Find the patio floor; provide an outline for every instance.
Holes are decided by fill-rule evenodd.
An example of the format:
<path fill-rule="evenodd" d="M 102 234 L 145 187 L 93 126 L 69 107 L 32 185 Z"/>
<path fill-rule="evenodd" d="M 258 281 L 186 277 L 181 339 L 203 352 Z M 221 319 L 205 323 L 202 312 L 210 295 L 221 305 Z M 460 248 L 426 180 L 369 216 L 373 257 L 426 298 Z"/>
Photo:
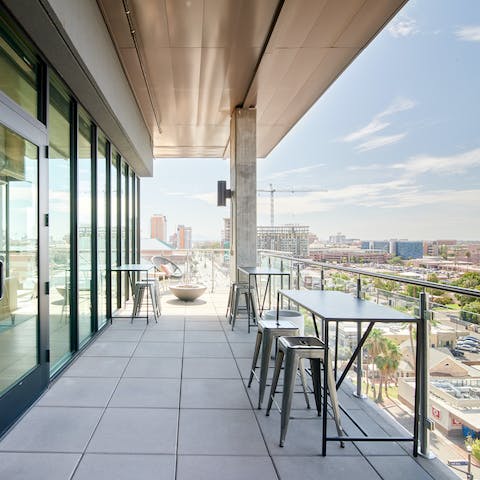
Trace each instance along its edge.
<path fill-rule="evenodd" d="M 419 480 L 458 478 L 437 460 L 429 461 L 411 456 L 411 443 L 347 443 L 344 450 L 334 443 L 329 443 L 326 457 L 320 457 L 321 421 L 314 411 L 305 409 L 303 394 L 295 395 L 293 415 L 284 448 L 279 448 L 280 415 L 274 409 L 267 418 L 264 410 L 256 410 L 257 382 L 250 389 L 246 388 L 256 331 L 248 334 L 244 320 L 239 319 L 234 333 L 225 320 L 226 293 L 207 294 L 193 304 L 186 304 L 164 295 L 162 305 L 163 314 L 158 323 L 141 320 L 116 319 L 63 374 L 0 442 L 0 479 L 97 480 L 209 479 L 234 480 L 246 479 L 285 480 L 335 478 L 402 480 L 409 478 Z M 401 434 L 399 427 L 369 401 L 356 399 L 350 395 L 351 388 L 347 386 L 340 393 L 340 402 L 354 416 L 356 421 L 371 434 Z M 342 417 L 346 433 L 356 434 L 356 426 Z"/>

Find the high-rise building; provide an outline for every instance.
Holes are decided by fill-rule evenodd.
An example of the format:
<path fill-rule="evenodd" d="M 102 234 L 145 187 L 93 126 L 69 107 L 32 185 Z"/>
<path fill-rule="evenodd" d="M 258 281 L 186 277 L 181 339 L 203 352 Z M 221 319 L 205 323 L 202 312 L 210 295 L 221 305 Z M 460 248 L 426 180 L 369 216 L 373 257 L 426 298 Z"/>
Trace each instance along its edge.
<path fill-rule="evenodd" d="M 423 258 L 423 242 L 419 241 L 402 241 L 404 240 L 396 242 L 395 256 L 401 257 L 403 259 L 408 259 Z"/>
<path fill-rule="evenodd" d="M 309 226 L 291 225 L 282 225 L 278 226 L 257 226 L 257 249 L 272 250 L 288 252 L 297 257 L 304 258 L 308 258 L 309 234 Z"/>
<path fill-rule="evenodd" d="M 151 216 L 151 233 L 150 237 L 158 240 L 165 241 L 167 240 L 167 219 L 165 215 L 159 214 L 155 214 Z"/>
<path fill-rule="evenodd" d="M 192 247 L 192 229 L 193 228 L 182 225 L 178 225 L 177 230 L 177 248 L 180 249 L 191 249 Z"/>

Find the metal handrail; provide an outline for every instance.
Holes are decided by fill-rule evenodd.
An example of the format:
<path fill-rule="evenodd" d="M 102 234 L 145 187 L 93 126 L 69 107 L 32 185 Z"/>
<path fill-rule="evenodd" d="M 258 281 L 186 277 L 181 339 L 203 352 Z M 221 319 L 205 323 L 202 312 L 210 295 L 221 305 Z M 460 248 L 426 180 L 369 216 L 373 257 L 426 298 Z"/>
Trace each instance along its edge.
<path fill-rule="evenodd" d="M 349 267 L 307 259 L 304 259 L 286 255 L 284 252 L 280 253 L 276 251 L 264 250 L 259 250 L 258 252 L 267 256 L 314 266 L 319 267 L 343 271 L 359 275 L 363 275 L 402 283 L 414 285 L 426 288 L 436 289 L 464 295 L 469 295 L 475 297 L 480 298 L 480 290 L 470 289 L 456 286 L 421 280 L 411 279 L 395 275 L 383 274 L 353 267 Z"/>

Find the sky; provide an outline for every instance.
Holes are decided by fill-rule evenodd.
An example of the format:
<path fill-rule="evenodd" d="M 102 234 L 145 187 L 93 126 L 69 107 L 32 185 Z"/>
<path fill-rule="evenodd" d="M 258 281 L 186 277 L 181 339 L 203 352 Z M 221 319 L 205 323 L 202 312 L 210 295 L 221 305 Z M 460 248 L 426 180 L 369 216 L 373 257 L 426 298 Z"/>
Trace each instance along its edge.
<path fill-rule="evenodd" d="M 480 240 L 480 0 L 411 0 L 336 81 L 267 157 L 257 161 L 257 183 L 259 189 L 268 189 L 270 184 L 279 189 L 312 190 L 308 192 L 275 194 L 275 224 L 292 223 L 306 225 L 322 240 L 340 231 L 349 238 L 374 239 L 407 238 L 411 240 L 445 239 Z M 216 207 L 216 180 L 229 180 L 229 161 L 222 159 L 154 159 L 154 178 L 142 178 L 142 236 L 149 237 L 149 217 L 154 213 L 166 214 L 169 236 L 179 224 L 192 226 L 194 240 L 220 240 L 223 217 L 229 216 L 229 207 Z M 269 193 L 260 193 L 258 197 L 258 225 L 269 225 Z"/>

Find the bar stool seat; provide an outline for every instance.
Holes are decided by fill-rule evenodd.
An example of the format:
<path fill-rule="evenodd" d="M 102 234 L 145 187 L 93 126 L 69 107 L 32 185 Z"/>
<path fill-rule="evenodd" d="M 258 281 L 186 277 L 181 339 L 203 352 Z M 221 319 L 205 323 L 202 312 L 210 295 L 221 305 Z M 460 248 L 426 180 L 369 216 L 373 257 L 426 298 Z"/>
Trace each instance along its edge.
<path fill-rule="evenodd" d="M 158 284 L 157 286 L 157 281 L 153 279 L 147 280 L 140 280 L 135 283 L 134 302 L 132 316 L 132 321 L 133 323 L 133 318 L 139 316 L 140 311 L 143 303 L 145 292 L 149 295 L 152 306 L 153 311 L 155 320 L 158 324 L 158 318 L 161 314 L 160 298 Z M 147 317 L 147 324 L 149 319 Z M 148 297 L 147 300 L 148 303 Z"/>
<path fill-rule="evenodd" d="M 261 409 L 264 397 L 266 387 L 268 372 L 268 367 L 272 349 L 275 340 L 283 336 L 298 336 L 299 332 L 299 328 L 291 322 L 286 320 L 259 320 L 255 347 L 248 385 L 250 387 L 254 376 L 257 362 L 260 351 L 260 347 L 262 347 L 262 351 L 260 371 L 259 390 L 258 409 Z M 308 391 L 306 377 L 302 362 L 300 359 L 299 367 L 307 408 L 310 408 L 308 396 Z"/>
<path fill-rule="evenodd" d="M 268 416 L 272 405 L 284 357 L 286 357 L 285 361 L 284 380 L 281 414 L 281 423 L 280 446 L 283 447 L 287 431 L 290 415 L 295 378 L 299 363 L 301 359 L 309 359 L 311 366 L 314 393 L 318 414 L 321 415 L 321 385 L 320 374 L 322 365 L 327 376 L 328 392 L 331 400 L 332 408 L 338 436 L 343 436 L 343 430 L 340 421 L 339 408 L 336 388 L 331 363 L 325 365 L 324 361 L 325 351 L 325 345 L 321 340 L 316 337 L 285 336 L 280 338 L 278 342 L 279 351 L 278 352 L 266 415 Z M 343 447 L 344 443 L 339 443 Z M 327 411 L 322 413 L 326 415 Z M 326 396 L 327 392 L 323 392 Z"/>

